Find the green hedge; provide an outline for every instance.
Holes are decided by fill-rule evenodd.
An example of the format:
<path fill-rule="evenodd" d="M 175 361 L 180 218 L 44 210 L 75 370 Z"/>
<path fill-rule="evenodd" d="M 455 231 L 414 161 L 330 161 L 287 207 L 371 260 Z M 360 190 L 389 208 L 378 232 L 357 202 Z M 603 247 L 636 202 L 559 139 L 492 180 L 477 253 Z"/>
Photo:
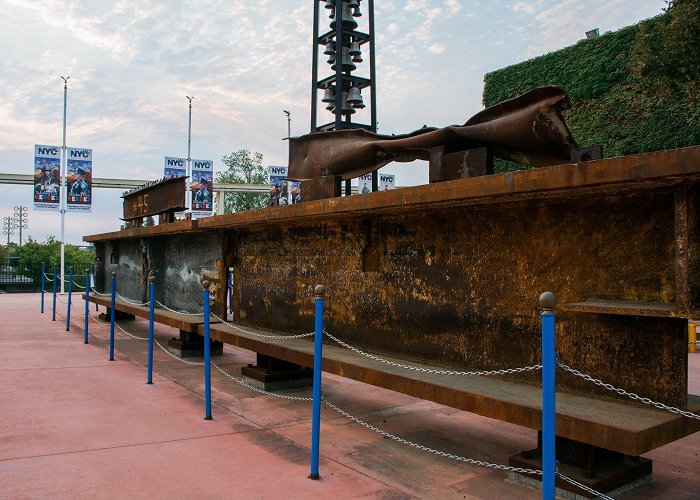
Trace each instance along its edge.
<path fill-rule="evenodd" d="M 670 39 L 675 51 L 678 45 L 672 36 L 674 11 L 593 39 L 580 41 L 573 46 L 486 74 L 484 80 L 483 102 L 486 107 L 516 96 L 538 86 L 554 84 L 563 87 L 571 97 L 572 109 L 564 115 L 574 137 L 580 146 L 603 145 L 604 157 L 609 157 L 690 146 L 700 144 L 700 99 L 698 95 L 700 74 L 692 70 L 693 76 L 680 81 L 655 69 L 662 66 L 664 54 L 670 52 L 658 46 L 659 40 Z M 532 167 L 497 160 L 496 171 L 506 171 Z M 696 50 L 697 33 L 694 38 L 688 41 L 689 50 Z"/>

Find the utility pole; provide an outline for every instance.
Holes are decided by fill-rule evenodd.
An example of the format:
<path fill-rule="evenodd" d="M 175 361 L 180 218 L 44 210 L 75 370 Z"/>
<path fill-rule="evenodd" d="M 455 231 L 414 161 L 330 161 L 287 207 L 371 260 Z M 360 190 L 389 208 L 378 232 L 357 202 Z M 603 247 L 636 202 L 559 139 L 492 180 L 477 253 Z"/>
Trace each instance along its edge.
<path fill-rule="evenodd" d="M 19 246 L 21 247 L 23 242 L 22 233 L 22 229 L 28 229 L 28 223 L 27 221 L 28 217 L 28 207 L 24 206 L 14 206 L 14 216 L 16 220 L 16 226 L 19 230 Z"/>

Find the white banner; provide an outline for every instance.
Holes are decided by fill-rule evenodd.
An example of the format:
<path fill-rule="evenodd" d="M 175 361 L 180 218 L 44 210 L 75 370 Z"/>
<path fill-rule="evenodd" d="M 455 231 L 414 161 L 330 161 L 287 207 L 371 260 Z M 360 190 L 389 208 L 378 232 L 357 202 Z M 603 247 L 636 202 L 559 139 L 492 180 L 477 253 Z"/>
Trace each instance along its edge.
<path fill-rule="evenodd" d="M 358 177 L 358 194 L 366 194 L 372 192 L 372 175 L 371 173 L 365 174 Z"/>
<path fill-rule="evenodd" d="M 60 207 L 60 169 L 61 147 L 57 146 L 35 145 L 34 176 L 34 210 L 45 211 L 59 211 Z"/>
<path fill-rule="evenodd" d="M 92 150 L 83 148 L 67 148 L 67 210 L 77 212 L 91 212 L 92 198 L 92 181 L 93 177 L 92 164 Z"/>
<path fill-rule="evenodd" d="M 378 173 L 378 190 L 383 191 L 395 188 L 395 174 L 384 174 Z M 358 194 L 364 194 L 372 192 L 372 174 L 370 173 L 358 177 Z"/>
<path fill-rule="evenodd" d="M 205 217 L 213 215 L 213 161 L 207 160 L 196 160 L 192 159 L 192 170 L 192 190 L 191 209 L 193 218 L 201 217 Z"/>
<path fill-rule="evenodd" d="M 381 174 L 380 172 L 378 182 L 378 190 L 383 191 L 395 188 L 395 174 Z"/>

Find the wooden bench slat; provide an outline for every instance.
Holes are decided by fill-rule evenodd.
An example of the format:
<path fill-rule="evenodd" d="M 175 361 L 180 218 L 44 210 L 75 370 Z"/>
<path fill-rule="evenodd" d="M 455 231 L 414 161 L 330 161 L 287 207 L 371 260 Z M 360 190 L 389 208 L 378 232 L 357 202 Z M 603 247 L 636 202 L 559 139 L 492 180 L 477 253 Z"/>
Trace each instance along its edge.
<path fill-rule="evenodd" d="M 459 409 L 534 429 L 541 428 L 541 390 L 537 387 L 514 383 L 498 378 L 479 376 L 475 377 L 455 376 L 413 372 L 379 362 L 340 347 L 324 344 L 323 371 Z M 700 430 L 700 423 L 662 410 L 564 393 L 557 393 L 557 435 L 585 443 L 636 456 Z M 211 338 L 262 354 L 309 367 L 313 367 L 313 343 L 303 339 L 264 339 L 235 330 L 223 323 L 211 326 Z M 421 365 L 383 356 L 387 360 L 417 366 Z"/>
<path fill-rule="evenodd" d="M 198 327 L 203 324 L 203 320 L 202 316 L 191 316 L 184 314 L 172 312 L 161 308 L 156 308 L 154 314 L 154 320 L 159 323 L 192 333 L 198 333 Z M 149 310 L 147 306 L 141 306 L 129 303 L 120 299 L 116 299 L 115 306 L 116 310 L 147 319 L 149 316 Z M 111 297 L 98 296 L 90 294 L 89 301 L 92 303 L 96 303 L 105 307 L 111 307 Z M 211 319 L 211 322 L 215 324 L 218 320 Z M 86 297 L 83 293 L 83 299 Z"/>

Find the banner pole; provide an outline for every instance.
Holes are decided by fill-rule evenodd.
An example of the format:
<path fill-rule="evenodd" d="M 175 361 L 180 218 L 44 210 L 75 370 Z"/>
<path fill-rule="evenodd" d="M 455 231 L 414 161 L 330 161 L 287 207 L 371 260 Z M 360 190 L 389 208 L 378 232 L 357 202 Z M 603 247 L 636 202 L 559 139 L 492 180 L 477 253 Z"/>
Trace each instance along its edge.
<path fill-rule="evenodd" d="M 61 164 L 60 175 L 60 195 L 61 231 L 60 267 L 61 293 L 64 294 L 65 248 L 65 223 L 66 201 L 67 192 L 66 187 L 67 157 L 66 141 L 67 107 L 67 82 L 70 76 L 66 77 L 61 76 L 64 82 L 64 95 L 63 118 L 63 135 Z"/>
<path fill-rule="evenodd" d="M 191 168 L 191 129 L 192 107 L 192 101 L 195 97 L 186 96 L 189 102 L 188 125 L 188 148 L 186 168 L 187 168 L 186 175 L 187 175 L 186 206 L 189 210 L 191 214 L 192 203 L 191 202 L 191 185 L 192 181 L 191 177 L 192 173 Z"/>

